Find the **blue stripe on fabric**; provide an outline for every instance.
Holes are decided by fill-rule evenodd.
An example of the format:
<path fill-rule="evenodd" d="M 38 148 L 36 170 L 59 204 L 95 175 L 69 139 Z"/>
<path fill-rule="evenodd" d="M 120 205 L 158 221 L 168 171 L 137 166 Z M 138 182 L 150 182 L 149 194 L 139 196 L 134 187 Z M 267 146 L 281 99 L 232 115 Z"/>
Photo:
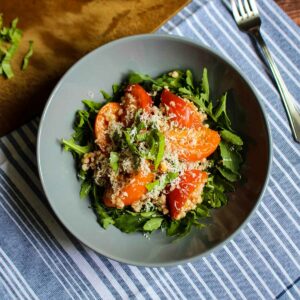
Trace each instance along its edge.
<path fill-rule="evenodd" d="M 57 241 L 39 216 L 35 211 L 31 205 L 27 202 L 25 198 L 15 185 L 5 173 L 0 169 L 0 184 L 8 190 L 5 191 L 9 192 L 16 202 L 20 207 L 19 209 L 17 206 L 17 210 L 21 209 L 23 213 L 26 213 L 26 216 L 34 226 L 34 227 L 46 241 L 49 245 L 54 244 L 55 246 L 55 250 L 53 250 L 53 247 L 51 248 L 59 258 L 67 269 L 68 272 L 74 276 L 74 281 L 79 284 L 81 289 L 85 291 L 85 287 L 82 284 L 80 278 L 85 277 L 81 272 L 76 264 L 72 260 L 68 258 L 68 254 L 65 251 Z M 89 289 L 96 298 L 97 294 L 93 287 L 87 281 L 86 283 Z M 25 212 L 29 210 L 37 221 L 35 221 L 31 215 Z M 68 266 L 71 265 L 76 271 L 76 273 Z M 40 227 L 44 230 L 46 234 L 45 234 L 38 228 Z M 17 194 L 16 198 L 12 191 Z M 1 178 L 4 177 L 5 181 Z M 48 244 L 46 247 L 49 248 Z M 13 205 L 12 203 L 9 204 Z"/>
<path fill-rule="evenodd" d="M 8 159 L 9 161 L 22 176 L 28 185 L 34 192 L 44 203 L 48 203 L 47 202 L 44 195 L 41 191 L 42 190 L 38 189 L 31 179 L 29 175 L 21 168 L 17 161 L 13 156 L 8 150 L 4 143 L 0 140 L 0 148 Z"/>
<path fill-rule="evenodd" d="M 31 122 L 27 123 L 27 125 L 30 130 L 35 137 L 37 134 L 37 129 L 38 128 L 34 127 L 33 122 L 32 120 Z"/>
<path fill-rule="evenodd" d="M 20 127 L 17 131 L 27 146 L 31 151 L 34 154 L 36 154 L 36 148 L 34 144 L 33 144 L 25 133 L 22 127 Z"/>
<path fill-rule="evenodd" d="M 7 135 L 7 138 L 9 141 L 13 146 L 18 154 L 23 160 L 31 170 L 33 173 L 37 174 L 37 168 L 36 164 L 32 162 L 32 161 L 28 156 L 23 150 L 12 135 Z"/>
<path fill-rule="evenodd" d="M 20 276 L 21 276 L 23 275 L 16 274 L 12 268 L 10 268 L 10 264 L 11 264 L 4 255 L 3 256 L 1 252 L 0 253 L 0 257 L 5 265 L 12 270 L 10 270 L 16 278 L 17 282 L 18 280 L 21 286 L 22 285 L 23 290 L 24 288 L 25 295 L 27 294 L 29 297 L 32 293 L 31 292 L 25 284 L 24 285 L 21 278 L 20 280 Z"/>
<path fill-rule="evenodd" d="M 76 293 L 80 293 L 77 286 L 72 285 L 77 282 L 71 283 L 71 279 L 72 277 L 68 275 L 66 270 L 62 268 L 62 266 L 57 257 L 55 257 L 54 253 L 50 253 L 48 245 L 43 241 L 41 237 L 36 235 L 34 232 L 34 227 L 21 215 L 20 210 L 14 203 L 10 203 L 10 207 L 4 204 L 4 199 L 1 195 L 0 197 L 3 201 L 3 204 L 10 214 L 14 216 L 17 222 L 16 216 L 23 221 L 27 228 L 22 224 L 23 231 L 34 241 L 38 243 L 34 244 L 38 247 L 40 253 L 43 254 L 47 253 L 48 257 L 48 262 L 51 266 L 55 266 L 60 271 L 57 274 L 62 282 L 70 287 L 72 286 L 71 291 L 72 289 L 73 296 L 76 296 Z M 4 189 L 0 188 L 1 193 L 8 197 Z"/>
<path fill-rule="evenodd" d="M 276 299 L 281 299 L 287 291 L 288 290 L 289 290 L 293 287 L 297 285 L 300 281 L 300 275 L 293 283 L 287 286 L 285 290 L 284 290 L 276 296 Z"/>
<path fill-rule="evenodd" d="M 5 252 L 10 253 L 10 256 L 18 267 L 21 273 L 25 273 L 30 286 L 34 287 L 37 295 L 48 295 L 49 298 L 57 293 L 56 292 L 58 288 L 61 284 L 55 276 L 49 270 L 49 268 L 37 253 L 37 251 L 16 225 L 10 218 L 6 212 L 0 207 L 0 222 L 1 228 L 5 228 L 5 233 L 2 229 L 0 242 L 1 247 Z M 70 298 L 63 287 L 58 290 L 59 292 L 65 299 Z M 64 277 L 58 276 L 63 283 L 66 284 Z M 3 204 L 4 202 L 4 198 L 0 192 L 0 198 Z M 24 232 L 30 235 L 30 232 L 23 227 Z M 8 239 L 6 238 L 10 236 L 13 238 Z M 38 271 L 39 276 L 36 276 Z M 10 209 L 7 210 L 12 213 Z M 51 285 L 47 284 L 51 282 Z"/>
<path fill-rule="evenodd" d="M 17 299 L 19 298 L 16 293 L 14 289 L 14 285 L 13 287 L 12 282 L 9 281 L 5 278 L 4 277 L 0 271 L 0 283 L 1 281 L 5 282 L 6 285 L 9 290 L 14 296 L 15 298 L 13 299 Z M 0 292 L 0 295 L 3 294 L 1 298 L 2 299 L 7 299 L 12 300 L 9 296 L 8 298 L 8 293 L 6 293 L 3 291 L 2 293 Z M 2 287 L 0 284 L 0 291 L 3 290 L 5 289 L 4 284 Z"/>
<path fill-rule="evenodd" d="M 11 154 L 7 151 L 8 156 L 10 156 L 9 159 L 14 165 L 18 170 L 20 173 L 20 169 L 21 171 L 22 169 L 18 163 L 17 160 L 13 160 L 15 159 L 9 155 Z M 30 186 L 33 187 L 33 186 L 36 187 L 36 185 L 32 182 L 30 178 L 28 176 L 29 183 L 30 181 Z M 3 143 L 2 145 L 2 149 L 5 153 L 6 154 L 5 150 L 7 150 L 6 146 Z M 39 198 L 41 196 L 39 195 L 38 195 L 36 191 L 37 189 L 34 192 L 36 193 Z M 1 145 L 1 140 L 0 142 L 0 147 Z M 143 288 L 141 284 L 140 286 L 142 288 Z M 27 162 L 26 159 L 25 162 Z M 15 144 L 16 146 L 16 143 Z M 43 196 L 44 198 L 44 195 Z"/>

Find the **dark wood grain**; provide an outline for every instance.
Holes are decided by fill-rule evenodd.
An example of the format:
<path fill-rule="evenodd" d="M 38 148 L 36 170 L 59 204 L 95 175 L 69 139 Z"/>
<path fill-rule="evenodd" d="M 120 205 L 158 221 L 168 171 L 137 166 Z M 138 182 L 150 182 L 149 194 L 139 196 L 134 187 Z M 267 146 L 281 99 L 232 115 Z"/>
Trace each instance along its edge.
<path fill-rule="evenodd" d="M 300 26 L 300 0 L 275 0 L 280 7 L 293 19 L 298 26 Z"/>
<path fill-rule="evenodd" d="M 190 1 L 188 0 L 69 0 L 0 0 L 0 11 L 3 15 L 6 26 L 14 17 L 19 17 L 19 26 L 25 31 L 20 46 L 13 60 L 13 68 L 15 75 L 11 80 L 7 80 L 0 76 L 0 136 L 19 126 L 41 112 L 48 97 L 56 82 L 73 63 L 85 54 L 97 47 L 112 40 L 128 35 L 153 32 L 164 22 Z M 22 59 L 27 50 L 29 40 L 34 40 L 34 53 L 26 73 L 20 70 Z"/>

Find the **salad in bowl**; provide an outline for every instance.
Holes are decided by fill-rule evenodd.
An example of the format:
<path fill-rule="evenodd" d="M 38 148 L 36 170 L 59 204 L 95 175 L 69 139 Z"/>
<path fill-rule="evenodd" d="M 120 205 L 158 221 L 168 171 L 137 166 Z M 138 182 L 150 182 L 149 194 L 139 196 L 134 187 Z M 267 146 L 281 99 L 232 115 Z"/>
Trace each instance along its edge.
<path fill-rule="evenodd" d="M 234 182 L 241 180 L 240 167 L 242 163 L 243 141 L 233 129 L 226 111 L 226 92 L 216 102 L 210 99 L 209 85 L 206 68 L 200 81 L 195 80 L 190 70 L 174 70 L 155 78 L 140 73 L 130 73 L 122 83 L 113 85 L 112 96 L 101 90 L 105 101 L 100 103 L 89 100 L 83 100 L 85 108 L 76 112 L 73 135 L 70 140 L 62 139 L 63 148 L 72 153 L 76 162 L 78 178 L 82 181 L 80 195 L 83 198 L 88 196 L 99 223 L 104 228 L 113 225 L 125 233 L 138 232 L 148 233 L 160 229 L 165 230 L 167 235 L 181 237 L 189 233 L 192 227 L 202 228 L 207 225 L 211 209 L 217 209 L 227 204 L 227 192 L 234 191 Z"/>

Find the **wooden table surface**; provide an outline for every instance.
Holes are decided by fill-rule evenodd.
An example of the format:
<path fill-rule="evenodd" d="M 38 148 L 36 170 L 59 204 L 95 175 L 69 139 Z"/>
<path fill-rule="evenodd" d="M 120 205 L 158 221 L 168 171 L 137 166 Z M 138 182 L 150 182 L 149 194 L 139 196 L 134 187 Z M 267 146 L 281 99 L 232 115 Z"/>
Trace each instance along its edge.
<path fill-rule="evenodd" d="M 299 27 L 300 25 L 300 0 L 275 0 L 280 7 L 298 24 Z"/>

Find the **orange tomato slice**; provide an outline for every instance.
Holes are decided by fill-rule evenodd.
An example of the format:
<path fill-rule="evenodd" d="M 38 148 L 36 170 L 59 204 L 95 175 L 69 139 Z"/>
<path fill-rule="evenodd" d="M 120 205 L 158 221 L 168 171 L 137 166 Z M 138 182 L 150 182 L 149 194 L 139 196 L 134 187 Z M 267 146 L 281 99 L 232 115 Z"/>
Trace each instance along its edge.
<path fill-rule="evenodd" d="M 99 111 L 96 117 L 94 125 L 94 132 L 96 140 L 96 142 L 99 146 L 102 151 L 106 152 L 107 145 L 110 143 L 109 138 L 107 134 L 107 130 L 109 126 L 109 123 L 113 121 L 118 120 L 119 116 L 118 114 L 121 107 L 119 103 L 115 102 L 110 102 L 103 106 Z"/>
<path fill-rule="evenodd" d="M 150 183 L 154 180 L 155 176 L 152 172 L 144 173 L 140 171 L 137 174 L 133 175 L 123 187 L 113 195 L 111 190 L 109 190 L 105 193 L 104 198 L 104 204 L 108 206 L 108 207 L 112 207 L 116 206 L 113 203 L 112 198 L 116 198 L 122 201 L 126 207 L 127 206 L 132 204 L 135 202 L 139 201 L 147 192 L 146 184 Z"/>
<path fill-rule="evenodd" d="M 220 137 L 218 132 L 205 127 L 201 127 L 196 130 L 194 129 L 176 129 L 165 132 L 165 136 L 171 148 L 171 150 L 178 154 L 179 159 L 183 161 L 194 162 L 199 161 L 207 157 L 213 153 L 219 145 L 220 141 Z"/>
<path fill-rule="evenodd" d="M 170 117 L 171 121 L 175 121 L 178 123 L 178 127 L 197 128 L 202 126 L 203 118 L 202 114 L 198 111 L 196 107 L 191 101 L 185 100 L 166 89 L 164 89 L 161 95 L 161 102 L 167 107 L 166 114 Z"/>
<path fill-rule="evenodd" d="M 167 196 L 167 201 L 170 213 L 171 219 L 179 219 L 182 211 L 187 211 L 193 208 L 188 206 L 188 199 L 192 202 L 190 206 L 197 203 L 204 185 L 206 182 L 208 177 L 207 173 L 199 170 L 187 170 L 180 178 L 179 187 L 171 191 Z M 196 191 L 196 195 L 192 194 Z"/>

